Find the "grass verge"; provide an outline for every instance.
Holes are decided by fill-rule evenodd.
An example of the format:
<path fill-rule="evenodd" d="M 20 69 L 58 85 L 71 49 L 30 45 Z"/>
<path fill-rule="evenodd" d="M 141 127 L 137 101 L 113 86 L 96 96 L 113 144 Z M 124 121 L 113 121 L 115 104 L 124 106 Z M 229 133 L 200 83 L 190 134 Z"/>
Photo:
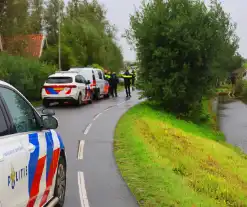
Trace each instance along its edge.
<path fill-rule="evenodd" d="M 38 107 L 42 106 L 42 100 L 38 100 L 40 101 L 31 101 L 31 103 L 34 107 Z"/>
<path fill-rule="evenodd" d="M 212 206 L 247 206 L 247 179 L 246 175 L 247 167 L 247 158 L 242 152 L 224 143 L 224 138 L 223 134 L 210 129 L 209 125 L 201 126 L 180 120 L 169 114 L 155 110 L 145 103 L 142 103 L 129 110 L 120 120 L 116 128 L 114 145 L 116 161 L 124 179 L 135 196 L 140 206 L 148 207 L 153 206 L 157 207 L 174 206 L 190 207 L 195 206 L 207 207 Z"/>

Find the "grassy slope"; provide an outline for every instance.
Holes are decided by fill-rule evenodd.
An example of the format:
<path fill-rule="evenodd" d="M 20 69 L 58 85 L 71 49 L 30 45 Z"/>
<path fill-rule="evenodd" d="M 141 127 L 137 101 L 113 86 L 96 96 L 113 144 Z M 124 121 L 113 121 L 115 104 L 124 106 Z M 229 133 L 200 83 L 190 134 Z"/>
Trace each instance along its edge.
<path fill-rule="evenodd" d="M 118 166 L 125 180 L 141 206 L 153 206 L 157 207 L 174 206 L 203 206 L 207 207 L 214 206 L 247 206 L 247 175 L 246 177 L 247 165 L 246 156 L 230 147 L 214 140 L 224 140 L 223 134 L 214 132 L 207 126 L 200 126 L 180 120 L 176 120 L 173 116 L 165 113 L 161 113 L 152 109 L 144 103 L 131 109 L 123 116 L 119 122 L 115 132 L 115 154 Z"/>

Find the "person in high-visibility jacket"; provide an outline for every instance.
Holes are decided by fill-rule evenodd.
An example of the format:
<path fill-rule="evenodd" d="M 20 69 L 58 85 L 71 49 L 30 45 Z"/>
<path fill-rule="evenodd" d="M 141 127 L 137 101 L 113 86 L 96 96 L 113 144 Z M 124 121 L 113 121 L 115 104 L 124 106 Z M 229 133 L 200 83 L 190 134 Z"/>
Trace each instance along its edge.
<path fill-rule="evenodd" d="M 105 73 L 104 78 L 105 76 L 105 80 L 109 81 L 109 80 L 111 76 L 110 77 L 110 72 L 106 72 L 108 73 Z"/>
<path fill-rule="evenodd" d="M 132 70 L 132 74 L 131 72 L 132 78 L 132 92 L 135 88 L 135 83 L 136 75 L 135 70 Z"/>
<path fill-rule="evenodd" d="M 129 71 L 128 68 L 122 76 L 124 79 L 124 84 L 126 92 L 126 97 L 131 97 L 130 87 L 132 78 L 132 76 Z"/>

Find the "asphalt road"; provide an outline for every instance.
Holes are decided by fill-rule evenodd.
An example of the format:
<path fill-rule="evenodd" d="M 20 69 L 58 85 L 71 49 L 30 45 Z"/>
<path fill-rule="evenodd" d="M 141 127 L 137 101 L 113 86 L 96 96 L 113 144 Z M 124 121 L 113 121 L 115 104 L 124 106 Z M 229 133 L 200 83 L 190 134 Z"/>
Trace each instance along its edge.
<path fill-rule="evenodd" d="M 62 136 L 65 146 L 67 157 L 67 163 L 68 167 L 67 172 L 67 190 L 66 194 L 65 207 L 138 207 L 137 202 L 130 192 L 117 169 L 113 152 L 113 140 L 114 130 L 118 120 L 128 109 L 139 102 L 137 92 L 132 92 L 132 97 L 126 100 L 124 92 L 120 93 L 118 98 L 112 98 L 95 102 L 92 104 L 79 107 L 68 106 L 66 107 L 59 107 L 53 106 L 53 108 L 59 121 L 59 126 L 58 131 Z"/>

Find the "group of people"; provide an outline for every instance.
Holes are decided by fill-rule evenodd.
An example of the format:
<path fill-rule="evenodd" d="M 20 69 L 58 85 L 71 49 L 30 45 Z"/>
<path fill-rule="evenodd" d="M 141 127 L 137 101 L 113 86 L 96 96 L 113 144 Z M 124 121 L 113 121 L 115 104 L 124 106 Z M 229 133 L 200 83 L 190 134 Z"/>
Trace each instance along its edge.
<path fill-rule="evenodd" d="M 131 74 L 128 69 L 127 69 L 124 74 L 119 77 L 122 77 L 124 80 L 124 84 L 126 93 L 126 97 L 131 97 L 131 91 L 130 89 L 132 84 L 132 90 L 134 90 L 135 82 L 136 75 L 134 69 Z M 118 96 L 117 91 L 117 87 L 119 83 L 119 78 L 116 74 L 115 72 L 109 72 L 105 71 L 105 81 L 106 79 L 109 83 L 110 87 L 110 95 L 111 93 L 112 97 L 116 97 Z"/>

